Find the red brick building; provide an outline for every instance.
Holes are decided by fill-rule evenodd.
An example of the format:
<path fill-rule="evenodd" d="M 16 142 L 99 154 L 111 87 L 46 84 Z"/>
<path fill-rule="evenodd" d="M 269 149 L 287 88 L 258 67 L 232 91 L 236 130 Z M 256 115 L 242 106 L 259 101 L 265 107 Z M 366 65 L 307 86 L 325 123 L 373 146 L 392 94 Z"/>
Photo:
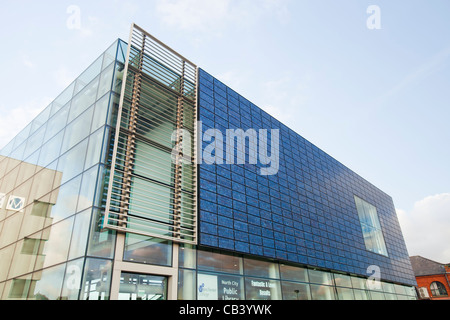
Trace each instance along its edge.
<path fill-rule="evenodd" d="M 418 256 L 414 256 L 410 258 L 418 286 L 420 299 L 443 300 L 450 300 L 450 264 L 443 264 Z"/>

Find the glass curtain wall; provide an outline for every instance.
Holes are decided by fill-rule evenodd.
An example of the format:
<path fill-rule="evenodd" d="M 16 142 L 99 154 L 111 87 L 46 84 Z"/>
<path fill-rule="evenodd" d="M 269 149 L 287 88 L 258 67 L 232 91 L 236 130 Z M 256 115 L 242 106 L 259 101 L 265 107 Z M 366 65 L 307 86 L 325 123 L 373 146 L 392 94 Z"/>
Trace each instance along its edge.
<path fill-rule="evenodd" d="M 64 299 L 108 299 L 115 235 L 113 231 L 100 232 L 100 223 L 104 201 L 104 187 L 108 174 L 108 154 L 110 150 L 111 129 L 119 98 L 126 48 L 126 44 L 118 40 L 105 52 L 0 152 L 0 199 L 0 234 L 0 299 L 59 300 Z"/>
<path fill-rule="evenodd" d="M 272 261 L 262 260 L 246 256 L 207 250 L 203 250 L 190 246 L 181 246 L 179 260 L 180 267 L 178 289 L 178 299 L 183 300 L 416 300 L 415 288 L 381 281 L 379 286 L 373 286 L 368 283 L 368 279 L 329 271 L 310 268 L 303 266 Z"/>

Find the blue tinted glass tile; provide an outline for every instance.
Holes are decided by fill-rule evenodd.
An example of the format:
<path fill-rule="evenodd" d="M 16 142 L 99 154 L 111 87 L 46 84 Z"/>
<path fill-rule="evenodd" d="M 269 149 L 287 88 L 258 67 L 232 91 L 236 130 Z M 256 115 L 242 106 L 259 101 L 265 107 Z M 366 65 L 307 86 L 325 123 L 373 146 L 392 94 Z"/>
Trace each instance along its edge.
<path fill-rule="evenodd" d="M 200 237 L 200 241 L 203 245 L 207 246 L 218 247 L 218 238 L 215 236 L 210 235 L 205 233 L 201 233 Z"/>
<path fill-rule="evenodd" d="M 221 238 L 220 237 L 218 247 L 223 249 L 234 250 L 234 241 L 229 239 Z"/>
<path fill-rule="evenodd" d="M 217 235 L 218 229 L 217 230 L 217 225 L 213 225 L 205 222 L 201 222 L 203 223 L 200 223 L 200 230 L 203 234 L 204 233 L 212 235 Z"/>
<path fill-rule="evenodd" d="M 232 228 L 228 228 L 223 226 L 220 226 L 218 229 L 218 233 L 219 237 L 225 238 L 233 240 L 235 237 L 234 231 Z"/>
<path fill-rule="evenodd" d="M 249 253 L 253 255 L 259 256 L 263 256 L 264 255 L 263 248 L 261 245 L 256 245 L 250 244 L 249 246 L 250 248 Z"/>
<path fill-rule="evenodd" d="M 250 253 L 250 245 L 247 243 L 236 241 L 235 246 L 235 250 L 236 250 L 243 253 Z"/>

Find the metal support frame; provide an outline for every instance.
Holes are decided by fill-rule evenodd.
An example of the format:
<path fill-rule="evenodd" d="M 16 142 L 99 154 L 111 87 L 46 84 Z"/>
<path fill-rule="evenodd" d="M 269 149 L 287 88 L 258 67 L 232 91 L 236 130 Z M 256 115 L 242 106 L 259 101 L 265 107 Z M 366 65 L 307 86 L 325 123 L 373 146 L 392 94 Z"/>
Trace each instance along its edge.
<path fill-rule="evenodd" d="M 131 28 L 118 114 L 106 205 L 102 228 L 169 240 L 179 243 L 197 244 L 197 182 L 196 151 L 190 160 L 192 164 L 192 179 L 190 187 L 191 193 L 187 193 L 193 202 L 186 206 L 183 187 L 183 164 L 187 160 L 183 152 L 183 132 L 186 120 L 185 113 L 185 107 L 192 108 L 194 143 L 196 145 L 197 94 L 197 85 L 198 71 L 195 65 L 149 34 L 134 23 Z M 141 136 L 139 131 L 142 127 L 139 115 L 141 107 L 150 112 L 151 102 L 142 99 L 143 79 L 154 88 L 160 88 L 171 95 L 177 96 L 176 117 L 176 126 L 177 130 L 176 141 L 176 160 L 174 164 L 172 195 L 172 212 L 167 214 L 167 218 L 161 218 L 161 211 L 158 215 L 160 219 L 135 216 L 130 222 L 130 202 L 133 197 L 133 181 L 137 140 L 146 143 L 147 137 Z M 150 209 L 157 210 L 159 208 L 150 208 L 153 196 L 151 190 L 142 190 L 141 197 L 144 192 L 144 200 L 138 205 L 133 202 L 133 206 L 145 211 L 146 198 Z M 150 165 L 154 166 L 153 170 L 158 171 L 158 159 L 148 159 Z M 126 96 L 130 99 L 131 94 L 131 104 L 128 100 L 126 113 L 124 112 Z M 135 75 L 130 90 L 130 72 Z M 168 228 L 171 235 L 161 233 Z M 122 122 L 127 115 L 126 124 Z M 157 119 L 161 114 L 155 114 Z"/>

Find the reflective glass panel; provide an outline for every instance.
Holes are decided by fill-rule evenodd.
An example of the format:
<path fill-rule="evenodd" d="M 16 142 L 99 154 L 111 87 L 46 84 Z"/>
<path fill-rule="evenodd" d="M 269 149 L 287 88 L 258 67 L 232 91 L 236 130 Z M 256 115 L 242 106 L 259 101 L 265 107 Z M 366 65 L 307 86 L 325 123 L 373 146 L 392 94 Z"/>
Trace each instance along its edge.
<path fill-rule="evenodd" d="M 353 291 L 354 290 L 350 288 L 346 288 L 338 287 L 335 289 L 337 290 L 337 294 L 338 300 L 353 300 L 355 299 Z"/>
<path fill-rule="evenodd" d="M 190 245 L 180 245 L 179 252 L 179 267 L 184 268 L 192 269 L 196 269 L 196 260 L 197 252 L 196 248 Z"/>
<path fill-rule="evenodd" d="M 290 280 L 304 282 L 308 282 L 308 274 L 307 269 L 292 266 L 281 264 L 280 267 L 281 275 L 281 279 L 286 280 Z"/>
<path fill-rule="evenodd" d="M 81 290 L 81 300 L 109 300 L 109 296 L 111 281 L 112 261 L 108 260 L 105 260 L 89 258 L 86 261 L 82 283 Z"/>
<path fill-rule="evenodd" d="M 292 282 L 282 281 L 282 286 L 283 300 L 311 300 L 311 296 L 309 284 L 300 283 Z"/>
<path fill-rule="evenodd" d="M 327 285 L 334 285 L 333 280 L 331 273 L 322 271 L 314 270 L 308 270 L 309 275 L 309 279 L 310 283 L 320 284 Z"/>
<path fill-rule="evenodd" d="M 355 197 L 355 202 L 359 217 L 362 229 L 364 239 L 367 250 L 373 252 L 386 256 L 388 256 L 388 254 L 385 243 L 376 207 L 363 200 L 356 196 Z"/>
<path fill-rule="evenodd" d="M 61 293 L 65 272 L 66 265 L 64 264 L 52 268 L 37 272 L 33 274 L 32 281 L 29 292 L 28 299 L 35 300 L 61 300 Z"/>
<path fill-rule="evenodd" d="M 336 286 L 352 288 L 352 284 L 350 276 L 339 274 L 334 274 L 335 284 Z"/>
<path fill-rule="evenodd" d="M 141 236 L 127 233 L 126 238 L 124 254 L 124 260 L 133 262 L 153 265 L 170 266 L 172 265 L 172 243 L 169 241 Z"/>
<path fill-rule="evenodd" d="M 229 273 L 236 274 L 242 274 L 243 270 L 242 258 L 235 256 L 216 253 L 212 252 L 204 251 L 198 251 L 198 268 L 199 270 L 219 272 Z"/>
<path fill-rule="evenodd" d="M 251 259 L 246 258 L 244 261 L 244 265 L 245 275 L 249 275 L 253 276 L 269 278 L 278 279 L 280 278 L 279 269 L 278 264 L 270 262 Z"/>
<path fill-rule="evenodd" d="M 178 299 L 181 300 L 196 300 L 196 290 L 197 286 L 196 277 L 196 271 L 190 270 L 179 269 L 178 284 Z"/>
<path fill-rule="evenodd" d="M 254 278 L 250 278 L 246 277 L 245 282 L 246 300 L 282 300 L 282 297 L 280 281 L 276 280 L 271 280 Z"/>
<path fill-rule="evenodd" d="M 319 285 L 311 285 L 312 300 L 335 300 L 335 297 L 334 288 L 329 286 Z"/>
<path fill-rule="evenodd" d="M 197 300 L 211 300 L 215 301 L 220 300 L 245 300 L 244 291 L 244 282 L 243 277 L 239 276 L 232 275 L 218 274 L 214 274 L 198 273 L 197 284 Z"/>
<path fill-rule="evenodd" d="M 121 281 L 119 295 L 119 300 L 167 300 L 167 278 L 165 277 L 147 275 L 143 275 L 127 273 L 122 273 L 121 277 Z"/>
<path fill-rule="evenodd" d="M 365 290 L 354 289 L 353 291 L 354 291 L 355 300 L 368 300 L 368 292 Z"/>

